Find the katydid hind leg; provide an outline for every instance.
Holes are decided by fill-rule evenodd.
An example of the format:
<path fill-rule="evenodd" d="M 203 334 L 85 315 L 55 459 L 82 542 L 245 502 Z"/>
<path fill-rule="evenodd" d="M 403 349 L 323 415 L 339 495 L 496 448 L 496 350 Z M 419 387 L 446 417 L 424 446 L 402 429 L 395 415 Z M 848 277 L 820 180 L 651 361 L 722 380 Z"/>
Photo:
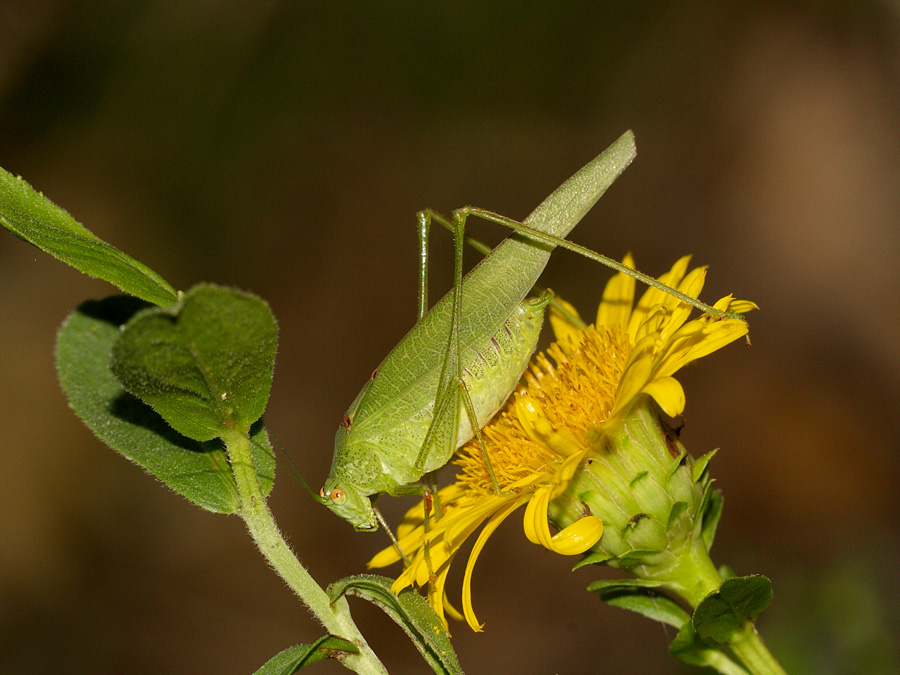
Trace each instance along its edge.
<path fill-rule="evenodd" d="M 417 474 L 424 473 L 424 468 L 432 451 L 447 458 L 456 447 L 460 402 L 460 391 L 454 383 L 462 379 L 460 332 L 459 328 L 463 286 L 462 279 L 465 221 L 468 214 L 453 212 L 454 258 L 454 275 L 452 295 L 452 305 L 446 345 L 432 411 L 432 420 L 416 458 L 414 467 Z"/>
<path fill-rule="evenodd" d="M 417 320 L 420 321 L 424 317 L 428 310 L 428 270 L 430 225 L 432 220 L 433 212 L 429 210 L 422 210 L 417 214 L 419 245 L 419 277 L 418 310 Z"/>
<path fill-rule="evenodd" d="M 615 271 L 624 273 L 649 286 L 656 288 L 717 319 L 727 318 L 744 320 L 743 316 L 736 313 L 719 310 L 659 281 L 652 277 L 601 254 L 562 237 L 558 237 L 526 224 L 485 209 L 469 206 L 454 211 L 454 220 L 457 213 L 463 216 L 475 215 L 485 220 L 499 224 L 547 246 L 564 248 L 608 267 Z M 469 236 L 471 245 L 482 252 L 484 246 Z M 438 220 L 443 226 L 448 227 L 445 223 Z"/>
<path fill-rule="evenodd" d="M 587 329 L 588 325 L 582 319 L 571 311 L 564 303 L 554 296 L 549 299 L 549 305 L 563 316 L 571 324 L 581 330 Z M 491 252 L 491 248 L 476 238 L 466 233 L 464 239 L 465 243 L 470 246 L 484 257 L 488 256 Z M 452 230 L 452 226 L 447 220 L 432 212 L 432 219 L 446 228 Z M 539 285 L 535 285 L 532 290 L 536 294 L 544 293 L 547 289 Z"/>
<path fill-rule="evenodd" d="M 485 444 L 483 438 L 475 409 L 467 388 L 464 381 L 460 378 L 458 384 L 465 409 L 469 419 L 470 424 L 481 450 L 482 456 L 485 462 L 495 494 L 500 494 L 500 488 Z"/>

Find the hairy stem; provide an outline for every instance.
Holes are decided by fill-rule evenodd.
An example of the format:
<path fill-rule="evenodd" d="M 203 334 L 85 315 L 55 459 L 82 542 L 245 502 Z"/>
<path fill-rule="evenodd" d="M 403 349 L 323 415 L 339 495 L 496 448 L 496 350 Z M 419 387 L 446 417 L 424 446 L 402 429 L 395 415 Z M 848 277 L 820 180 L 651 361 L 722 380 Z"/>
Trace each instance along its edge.
<path fill-rule="evenodd" d="M 252 460 L 251 445 L 248 435 L 238 430 L 231 430 L 221 436 L 225 442 L 241 501 L 240 515 L 244 520 L 251 536 L 263 555 L 272 567 L 307 606 L 330 634 L 343 638 L 357 645 L 361 653 L 347 655 L 342 661 L 343 665 L 356 672 L 367 675 L 386 674 L 386 669 L 368 645 L 351 618 L 346 600 L 342 598 L 332 605 L 326 593 L 312 578 L 294 554 L 278 529 L 259 483 L 256 468 Z"/>

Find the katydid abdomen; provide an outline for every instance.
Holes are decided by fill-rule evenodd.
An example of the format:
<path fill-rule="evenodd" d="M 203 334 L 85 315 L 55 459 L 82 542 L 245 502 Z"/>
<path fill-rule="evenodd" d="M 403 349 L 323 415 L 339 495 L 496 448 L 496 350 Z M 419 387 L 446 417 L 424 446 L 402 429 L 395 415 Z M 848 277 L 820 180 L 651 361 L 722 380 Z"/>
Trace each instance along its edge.
<path fill-rule="evenodd" d="M 361 399 L 355 402 L 337 433 L 334 462 L 343 472 L 344 480 L 351 483 L 363 494 L 370 495 L 419 480 L 421 476 L 446 464 L 455 449 L 472 438 L 474 431 L 468 417 L 460 407 L 456 412 L 455 442 L 435 445 L 420 469 L 414 464 L 434 417 L 436 393 L 440 374 L 438 368 L 432 370 L 391 407 L 363 417 L 353 414 L 363 407 L 382 373 L 377 371 L 372 384 L 361 392 Z M 479 428 L 488 422 L 501 407 L 520 379 L 535 349 L 549 296 L 545 294 L 522 302 L 498 330 L 486 340 L 462 344 L 462 381 L 472 401 Z M 378 460 L 358 464 L 354 461 L 361 453 Z"/>
<path fill-rule="evenodd" d="M 369 496 L 381 492 L 394 492 L 446 463 L 458 445 L 471 438 L 472 430 L 461 398 L 470 395 L 479 428 L 488 421 L 516 386 L 533 352 L 548 297 L 522 302 L 544 269 L 554 247 L 516 231 L 488 254 L 413 327 L 376 370 L 347 412 L 337 433 L 332 469 L 320 494 L 323 504 L 361 530 L 373 530 L 378 526 Z M 633 135 L 628 131 L 603 153 L 579 171 L 539 205 L 522 225 L 561 238 L 568 234 L 630 162 L 635 154 Z M 531 314 L 528 331 L 509 328 L 508 322 L 518 322 L 519 313 Z M 483 368 L 483 377 L 475 377 L 482 357 L 486 362 L 493 347 L 497 363 Z M 454 214 L 456 224 L 471 212 L 482 213 L 471 209 L 462 209 Z M 512 334 L 508 351 L 494 345 Z M 515 229 L 518 224 L 498 216 L 498 221 Z"/>

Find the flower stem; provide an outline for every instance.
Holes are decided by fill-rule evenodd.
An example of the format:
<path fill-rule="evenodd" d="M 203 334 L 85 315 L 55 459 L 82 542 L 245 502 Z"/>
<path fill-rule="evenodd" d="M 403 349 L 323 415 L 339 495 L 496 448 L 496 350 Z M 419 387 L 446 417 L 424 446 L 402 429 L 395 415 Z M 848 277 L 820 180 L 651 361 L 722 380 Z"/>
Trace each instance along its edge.
<path fill-rule="evenodd" d="M 752 622 L 747 622 L 738 634 L 730 641 L 729 645 L 734 653 L 742 662 L 750 672 L 756 675 L 785 675 L 785 671 L 775 659 L 769 651 Z"/>
<path fill-rule="evenodd" d="M 678 564 L 664 570 L 659 570 L 656 578 L 666 578 L 668 590 L 682 596 L 694 610 L 702 599 L 717 589 L 723 581 L 712 562 L 705 545 L 699 537 L 694 540 L 689 552 L 677 557 Z M 753 675 L 785 675 L 784 671 L 768 650 L 752 622 L 747 621 L 741 629 L 726 643 L 747 671 Z M 712 662 L 710 665 L 722 672 L 728 672 Z"/>
<path fill-rule="evenodd" d="M 241 501 L 239 513 L 244 520 L 251 536 L 263 555 L 272 567 L 309 608 L 330 634 L 343 638 L 357 645 L 361 653 L 348 655 L 342 661 L 343 665 L 356 672 L 366 675 L 387 674 L 386 669 L 368 645 L 351 618 L 346 600 L 342 598 L 332 605 L 326 593 L 312 578 L 294 554 L 278 529 L 260 486 L 256 469 L 251 454 L 251 445 L 248 435 L 238 430 L 231 430 L 223 435 Z"/>

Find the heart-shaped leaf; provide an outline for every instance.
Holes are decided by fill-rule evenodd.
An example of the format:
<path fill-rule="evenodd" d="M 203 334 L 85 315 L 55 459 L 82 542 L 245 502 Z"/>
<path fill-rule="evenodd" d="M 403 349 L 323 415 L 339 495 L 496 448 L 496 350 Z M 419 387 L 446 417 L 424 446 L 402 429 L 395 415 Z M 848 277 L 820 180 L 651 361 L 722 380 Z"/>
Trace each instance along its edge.
<path fill-rule="evenodd" d="M 771 581 L 760 574 L 742 577 L 731 577 L 722 582 L 718 589 L 707 596 L 697 605 L 692 620 L 693 626 L 701 637 L 727 643 L 743 626 L 746 620 L 754 621 L 758 615 L 769 603 L 772 597 Z"/>
<path fill-rule="evenodd" d="M 692 665 L 709 667 L 724 675 L 749 675 L 748 671 L 733 660 L 720 649 L 719 645 L 703 639 L 698 635 L 690 621 L 686 621 L 681 627 L 676 637 L 670 645 L 669 650 L 671 654 L 684 662 Z"/>
<path fill-rule="evenodd" d="M 268 305 L 256 296 L 232 289 L 203 284 L 190 289 L 173 307 L 145 309 L 129 321 L 112 350 L 112 372 L 128 391 L 154 408 L 176 431 L 194 440 L 205 441 L 219 437 L 225 429 L 247 430 L 264 413 L 271 386 L 277 340 L 277 325 Z"/>
<path fill-rule="evenodd" d="M 203 508 L 220 513 L 234 513 L 239 503 L 237 489 L 222 444 L 218 441 L 198 442 L 178 434 L 150 407 L 127 392 L 112 374 L 109 364 L 112 345 L 120 335 L 120 326 L 149 305 L 132 297 L 114 296 L 101 301 L 85 302 L 67 318 L 57 337 L 56 357 L 59 377 L 63 390 L 76 414 L 104 443 L 155 476 L 173 490 Z M 260 421 L 251 430 L 254 462 L 265 494 L 271 490 L 274 472 L 274 455 L 264 427 Z"/>

